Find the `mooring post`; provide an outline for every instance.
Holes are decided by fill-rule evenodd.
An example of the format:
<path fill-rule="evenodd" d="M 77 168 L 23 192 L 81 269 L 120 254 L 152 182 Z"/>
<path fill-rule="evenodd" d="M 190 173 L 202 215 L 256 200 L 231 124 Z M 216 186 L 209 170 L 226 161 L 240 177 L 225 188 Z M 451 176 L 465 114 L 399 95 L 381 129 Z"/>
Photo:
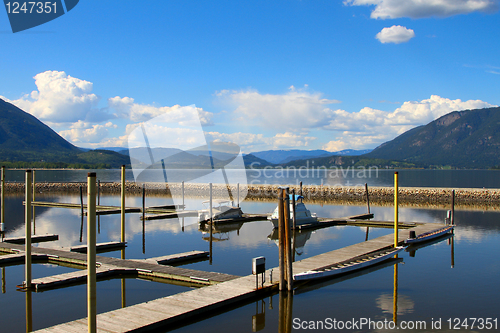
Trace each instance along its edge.
<path fill-rule="evenodd" d="M 295 189 L 292 189 L 292 204 L 293 224 L 293 228 L 295 231 L 296 227 L 296 204 L 295 193 Z"/>
<path fill-rule="evenodd" d="M 0 211 L 0 231 L 2 239 L 3 242 L 3 240 L 5 229 L 4 219 L 5 217 L 5 195 L 4 191 L 5 181 L 5 166 L 1 166 L 1 192 L 0 197 L 1 195 L 0 202 L 1 206 Z"/>
<path fill-rule="evenodd" d="M 287 282 L 287 287 L 288 291 L 293 291 L 293 278 L 292 261 L 291 240 L 291 236 L 290 229 L 291 231 L 290 218 L 290 207 L 289 192 L 289 188 L 286 188 L 285 211 L 285 228 L 286 250 Z"/>
<path fill-rule="evenodd" d="M 237 183 L 237 207 L 240 207 L 240 194 L 239 185 L 241 184 Z"/>
<path fill-rule="evenodd" d="M 32 185 L 32 201 L 35 201 L 36 186 L 35 173 L 37 171 L 33 170 L 32 171 L 32 178 L 33 176 Z M 33 206 L 32 209 L 32 213 L 33 229 L 33 233 L 35 236 L 36 232 L 36 219 L 35 210 L 35 206 Z"/>
<path fill-rule="evenodd" d="M 366 195 L 367 209 L 368 214 L 370 214 L 370 206 L 369 197 L 368 186 L 366 182 L 365 184 L 365 191 Z"/>
<path fill-rule="evenodd" d="M 97 180 L 97 205 L 100 206 L 100 180 Z M 100 216 L 101 215 L 97 216 L 97 229 L 99 235 L 100 233 Z"/>
<path fill-rule="evenodd" d="M 25 177 L 25 288 L 30 290 L 31 286 L 32 277 L 31 256 L 31 216 L 32 190 L 31 186 L 32 176 L 32 170 L 26 170 Z"/>
<path fill-rule="evenodd" d="M 394 175 L 394 247 L 397 247 L 399 242 L 398 237 L 398 172 L 395 172 Z"/>
<path fill-rule="evenodd" d="M 183 211 L 185 208 L 185 184 L 183 180 L 182 182 L 181 188 L 182 192 L 181 190 L 182 194 L 182 199 Z"/>
<path fill-rule="evenodd" d="M 278 224 L 279 246 L 279 272 L 280 276 L 279 283 L 279 290 L 285 290 L 285 251 L 284 246 L 285 248 L 284 231 L 284 218 L 285 220 L 284 213 L 285 215 L 284 208 L 284 189 L 280 187 L 279 192 L 278 198 L 279 196 L 278 209 Z"/>
<path fill-rule="evenodd" d="M 303 196 L 303 184 L 301 180 L 300 182 L 300 194 L 299 192 L 300 196 Z"/>
<path fill-rule="evenodd" d="M 81 215 L 83 218 L 84 214 L 84 210 L 83 195 L 83 190 L 82 186 L 79 187 L 80 195 L 80 205 Z"/>
<path fill-rule="evenodd" d="M 212 264 L 213 254 L 213 218 L 212 213 L 213 215 L 212 204 L 212 194 L 213 196 L 212 189 L 212 183 L 210 183 L 209 186 L 209 212 L 210 216 L 209 221 L 210 222 L 209 229 L 209 262 L 210 266 Z"/>
<path fill-rule="evenodd" d="M 454 214 L 455 198 L 455 190 L 452 190 L 451 197 L 451 217 L 450 221 L 451 225 L 454 225 Z"/>
<path fill-rule="evenodd" d="M 122 165 L 121 168 L 121 242 L 125 242 L 125 165 Z"/>
<path fill-rule="evenodd" d="M 92 172 L 88 173 L 87 186 L 87 297 L 88 331 L 90 333 L 96 333 L 96 173 Z"/>

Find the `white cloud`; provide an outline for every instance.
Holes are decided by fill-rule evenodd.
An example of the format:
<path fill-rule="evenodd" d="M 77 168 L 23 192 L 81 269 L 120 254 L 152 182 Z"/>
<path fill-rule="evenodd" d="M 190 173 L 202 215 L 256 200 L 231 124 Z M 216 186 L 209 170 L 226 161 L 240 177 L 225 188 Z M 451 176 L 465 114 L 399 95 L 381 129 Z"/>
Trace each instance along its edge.
<path fill-rule="evenodd" d="M 244 133 L 240 132 L 234 133 L 229 133 L 209 132 L 206 133 L 208 138 L 214 141 L 229 142 L 234 143 L 241 147 L 242 151 L 246 153 L 268 149 L 284 149 L 291 148 L 308 147 L 311 142 L 318 138 L 307 136 L 306 132 L 297 134 L 289 132 L 279 133 L 272 137 L 266 137 L 262 134 Z"/>
<path fill-rule="evenodd" d="M 383 28 L 382 31 L 377 34 L 376 37 L 381 43 L 393 43 L 398 44 L 402 43 L 407 42 L 415 36 L 414 30 L 398 25 L 393 26 L 388 28 Z"/>
<path fill-rule="evenodd" d="M 498 9 L 498 0 L 345 0 L 343 4 L 354 6 L 376 6 L 371 14 L 371 18 L 378 19 L 392 19 L 405 17 L 417 19 L 436 16 L 439 17 L 447 17 L 455 15 L 472 13 L 473 12 L 492 12 Z"/>
<path fill-rule="evenodd" d="M 463 101 L 459 99 L 453 100 L 434 95 L 428 99 L 420 101 L 409 101 L 404 103 L 398 108 L 392 112 L 373 109 L 366 107 L 357 112 L 350 113 L 343 110 L 339 110 L 335 111 L 335 120 L 323 129 L 342 132 L 340 135 L 323 146 L 323 149 L 330 151 L 337 151 L 349 148 L 370 148 L 392 139 L 408 130 L 417 126 L 426 124 L 450 112 L 471 109 L 478 109 L 496 106 L 482 101 L 476 100 Z"/>
<path fill-rule="evenodd" d="M 129 97 L 122 97 L 124 98 L 118 96 L 108 99 L 109 107 L 117 111 L 116 116 L 129 119 L 135 122 L 143 122 L 164 114 L 170 123 L 177 123 L 182 126 L 192 126 L 193 119 L 199 118 L 202 125 L 211 125 L 213 124 L 211 119 L 213 114 L 195 106 L 185 106 L 175 105 L 171 107 L 159 107 L 150 105 L 146 105 L 134 103 L 134 99 Z"/>
<path fill-rule="evenodd" d="M 109 119 L 109 116 L 100 114 L 96 108 L 100 98 L 92 93 L 93 83 L 69 76 L 63 71 L 47 71 L 38 74 L 34 77 L 37 90 L 30 93 L 17 100 L 8 101 L 43 121 L 54 123 L 65 123 L 76 122 L 80 120 L 89 120 L 97 118 L 105 119 Z"/>
<path fill-rule="evenodd" d="M 255 90 L 239 91 L 232 91 L 224 90 L 217 93 L 219 99 L 235 108 L 234 113 L 239 117 L 238 121 L 242 124 L 252 124 L 273 129 L 286 130 L 307 129 L 320 127 L 330 122 L 333 116 L 333 111 L 326 106 L 339 101 L 324 99 L 321 93 L 311 93 L 302 90 L 298 90 L 291 86 L 289 92 L 275 95 L 271 94 L 261 94 Z"/>
<path fill-rule="evenodd" d="M 110 122 L 109 122 L 104 125 L 94 124 L 94 125 L 81 121 L 79 121 L 71 125 L 69 130 L 64 130 L 59 132 L 60 135 L 73 143 L 93 143 L 97 144 L 102 140 L 108 135 L 108 128 L 117 128 L 117 126 Z"/>

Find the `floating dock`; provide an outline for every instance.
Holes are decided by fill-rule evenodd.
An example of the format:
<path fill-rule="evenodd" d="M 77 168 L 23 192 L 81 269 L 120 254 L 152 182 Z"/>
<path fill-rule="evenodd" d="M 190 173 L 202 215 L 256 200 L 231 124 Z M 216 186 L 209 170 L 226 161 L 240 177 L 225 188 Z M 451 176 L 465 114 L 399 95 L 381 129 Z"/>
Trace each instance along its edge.
<path fill-rule="evenodd" d="M 273 281 L 267 281 L 262 288 L 256 290 L 255 279 L 254 275 L 237 278 L 233 277 L 224 282 L 202 288 L 111 311 L 97 315 L 97 330 L 105 332 L 140 332 L 156 330 L 171 325 L 180 325 L 199 319 L 200 316 L 213 314 L 230 309 L 228 306 L 260 297 L 264 297 L 278 288 L 277 281 L 279 281 L 279 269 L 273 267 Z M 393 234 L 380 237 L 302 260 L 293 263 L 293 273 L 305 272 L 344 261 L 359 256 L 382 250 L 393 246 L 394 238 Z M 87 318 L 77 320 L 37 331 L 38 332 L 87 332 Z M 441 228 L 444 225 L 433 223 L 424 223 L 416 225 L 413 229 L 417 235 Z M 399 233 L 398 240 L 401 245 L 408 236 L 408 233 Z M 265 274 L 269 276 L 269 269 Z M 118 259 L 107 258 L 111 260 L 120 260 Z"/>

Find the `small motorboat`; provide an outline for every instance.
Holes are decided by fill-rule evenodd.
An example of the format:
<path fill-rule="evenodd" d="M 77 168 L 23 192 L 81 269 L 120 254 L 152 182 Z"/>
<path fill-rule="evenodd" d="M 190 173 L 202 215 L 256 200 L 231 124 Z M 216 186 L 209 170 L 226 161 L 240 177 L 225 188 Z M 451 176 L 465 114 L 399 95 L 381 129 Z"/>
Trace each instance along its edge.
<path fill-rule="evenodd" d="M 212 200 L 212 217 L 214 221 L 242 218 L 243 214 L 241 208 L 233 206 L 231 200 L 218 199 Z M 205 222 L 210 220 L 210 200 L 202 202 L 208 208 L 198 211 L 198 218 L 199 222 Z"/>
<path fill-rule="evenodd" d="M 295 204 L 296 224 L 297 226 L 307 224 L 317 223 L 318 219 L 315 213 L 311 213 L 306 207 L 303 201 L 303 196 L 299 195 L 295 195 Z M 279 214 L 278 208 L 277 206 L 273 213 L 267 218 L 274 224 L 274 228 L 278 228 L 278 224 Z M 293 195 L 290 195 L 289 202 L 290 200 L 290 224 L 293 220 Z"/>

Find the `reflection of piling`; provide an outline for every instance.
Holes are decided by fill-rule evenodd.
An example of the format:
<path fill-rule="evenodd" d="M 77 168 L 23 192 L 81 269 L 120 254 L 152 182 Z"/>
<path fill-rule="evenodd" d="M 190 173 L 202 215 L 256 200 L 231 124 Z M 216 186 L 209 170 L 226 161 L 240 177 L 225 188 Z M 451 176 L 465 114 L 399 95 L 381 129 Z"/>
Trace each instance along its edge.
<path fill-rule="evenodd" d="M 394 175 L 394 247 L 397 247 L 399 242 L 398 239 L 398 172 L 395 172 Z"/>
<path fill-rule="evenodd" d="M 32 177 L 31 170 L 26 170 L 25 185 L 25 288 L 30 290 L 31 286 L 32 275 L 31 268 L 32 270 L 31 263 L 31 221 L 32 197 L 31 185 Z"/>
<path fill-rule="evenodd" d="M 394 280 L 393 299 L 393 321 L 397 326 L 397 320 L 398 304 L 397 306 L 398 298 L 398 263 L 397 261 L 394 265 Z M 397 253 L 394 257 L 396 260 L 398 257 Z"/>
<path fill-rule="evenodd" d="M 278 332 L 283 333 L 288 333 L 292 332 L 292 326 L 293 320 L 292 316 L 293 312 L 293 293 L 288 293 L 280 292 L 279 297 L 279 325 Z"/>
<path fill-rule="evenodd" d="M 87 298 L 88 332 L 96 332 L 96 173 L 88 173 L 87 196 Z"/>
<path fill-rule="evenodd" d="M 32 294 L 31 290 L 27 290 L 26 293 L 26 332 L 31 332 L 32 330 Z"/>
<path fill-rule="evenodd" d="M 1 273 L 2 289 L 2 293 L 4 294 L 6 293 L 6 289 L 5 272 L 5 267 L 2 267 L 1 269 Z"/>
<path fill-rule="evenodd" d="M 145 184 L 143 184 L 142 189 L 142 234 L 143 250 L 143 254 L 145 254 L 145 197 L 146 199 L 145 190 Z"/>
<path fill-rule="evenodd" d="M 125 241 L 125 165 L 122 165 L 121 168 L 121 242 L 124 243 Z"/>

